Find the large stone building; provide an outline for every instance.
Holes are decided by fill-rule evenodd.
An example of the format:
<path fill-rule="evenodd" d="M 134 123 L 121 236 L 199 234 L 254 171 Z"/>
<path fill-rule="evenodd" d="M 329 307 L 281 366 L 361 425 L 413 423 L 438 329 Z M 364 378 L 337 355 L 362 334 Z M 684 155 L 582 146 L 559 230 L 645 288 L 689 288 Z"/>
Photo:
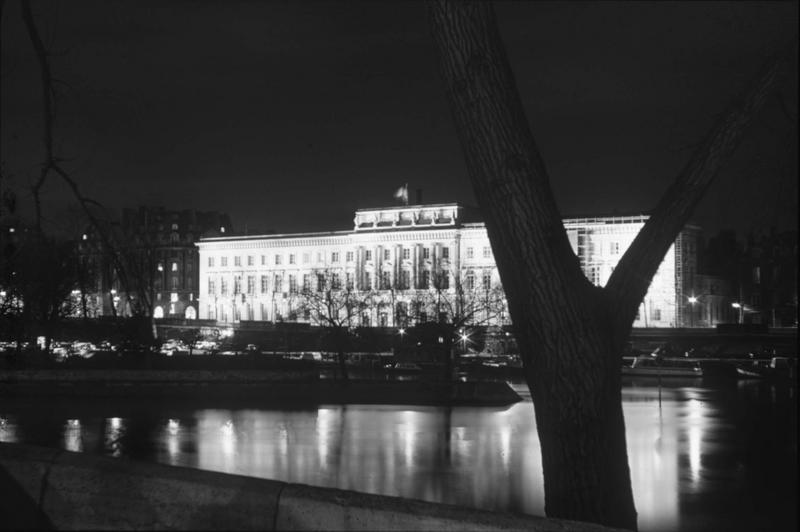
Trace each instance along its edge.
<path fill-rule="evenodd" d="M 369 308 L 359 308 L 360 325 L 396 326 L 434 319 L 419 297 L 434 290 L 452 295 L 458 290 L 471 293 L 501 289 L 498 273 L 484 224 L 471 217 L 471 210 L 454 203 L 366 209 L 356 210 L 353 230 L 328 232 L 206 238 L 199 241 L 199 317 L 225 323 L 245 321 L 313 321 L 307 312 L 303 312 L 302 297 L 326 279 L 334 279 L 335 286 L 376 294 Z M 667 253 L 643 300 L 634 327 L 677 327 L 689 325 L 689 298 L 696 275 L 697 227 L 688 226 L 680 234 Z M 570 241 L 588 279 L 599 286 L 605 284 L 615 266 L 647 219 L 645 215 L 570 218 L 563 221 Z M 493 325 L 507 323 L 507 314 L 501 311 L 490 317 Z"/>
<path fill-rule="evenodd" d="M 197 302 L 199 274 L 196 241 L 203 236 L 223 234 L 231 231 L 231 221 L 227 214 L 216 212 L 204 212 L 192 210 L 171 210 L 160 207 L 123 208 L 120 220 L 108 225 L 106 232 L 114 241 L 120 256 L 125 263 L 127 279 L 123 279 L 102 240 L 92 229 L 86 231 L 81 244 L 82 255 L 89 260 L 93 278 L 88 289 L 94 315 L 113 316 L 128 316 L 134 313 L 130 303 L 144 299 L 148 300 L 153 317 L 196 319 L 198 314 Z"/>

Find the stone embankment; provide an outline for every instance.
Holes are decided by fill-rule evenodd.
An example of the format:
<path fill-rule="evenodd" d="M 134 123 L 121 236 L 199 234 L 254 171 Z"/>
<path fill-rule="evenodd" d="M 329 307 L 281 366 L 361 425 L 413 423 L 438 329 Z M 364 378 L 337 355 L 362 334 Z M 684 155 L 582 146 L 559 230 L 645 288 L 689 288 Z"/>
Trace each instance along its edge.
<path fill-rule="evenodd" d="M 54 370 L 16 370 L 12 371 L 0 371 L 0 397 L 22 397 L 67 396 L 71 397 L 180 398 L 207 401 L 229 399 L 256 404 L 267 404 L 271 402 L 289 402 L 307 404 L 338 403 L 441 405 L 505 406 L 520 401 L 520 396 L 505 382 L 481 382 L 461 381 L 451 382 L 416 380 L 354 380 L 319 379 L 317 372 L 252 370 Z"/>
<path fill-rule="evenodd" d="M 156 464 L 150 464 L 23 445 L 0 443 L 0 518 L 5 529 L 54 529 L 239 530 L 501 530 L 601 532 L 610 529 L 591 524 L 523 515 L 486 511 L 406 499 L 288 483 Z"/>

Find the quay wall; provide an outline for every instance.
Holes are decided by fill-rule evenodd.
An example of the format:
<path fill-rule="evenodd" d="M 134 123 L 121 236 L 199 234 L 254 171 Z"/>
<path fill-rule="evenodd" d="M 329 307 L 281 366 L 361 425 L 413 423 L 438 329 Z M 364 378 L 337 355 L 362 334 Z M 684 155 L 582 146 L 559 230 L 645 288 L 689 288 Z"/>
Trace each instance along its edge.
<path fill-rule="evenodd" d="M 221 371 L 103 370 L 20 370 L 16 371 L 0 371 L 0 397 L 23 398 L 66 396 L 70 397 L 179 398 L 206 401 L 228 399 L 266 405 L 270 402 L 295 402 L 305 404 L 337 403 L 443 405 L 504 406 L 521 401 L 521 397 L 504 381 L 463 381 L 447 382 L 431 380 L 352 380 L 320 379 L 318 374 L 235 370 Z"/>
<path fill-rule="evenodd" d="M 600 532 L 612 529 L 592 524 L 517 514 L 494 512 L 400 498 L 318 487 L 156 464 L 143 463 L 17 444 L 0 443 L 0 510 L 6 529 L 79 529 L 277 530 L 472 530 L 495 531 L 503 530 Z"/>

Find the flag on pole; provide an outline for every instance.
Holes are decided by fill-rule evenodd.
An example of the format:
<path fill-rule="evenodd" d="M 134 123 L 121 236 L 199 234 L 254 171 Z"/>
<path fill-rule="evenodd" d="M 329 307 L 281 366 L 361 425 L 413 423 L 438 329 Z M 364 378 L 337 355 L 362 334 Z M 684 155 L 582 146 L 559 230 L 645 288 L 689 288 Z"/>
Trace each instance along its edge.
<path fill-rule="evenodd" d="M 402 200 L 404 205 L 408 205 L 408 190 L 407 183 L 396 190 L 394 194 L 394 198 Z"/>

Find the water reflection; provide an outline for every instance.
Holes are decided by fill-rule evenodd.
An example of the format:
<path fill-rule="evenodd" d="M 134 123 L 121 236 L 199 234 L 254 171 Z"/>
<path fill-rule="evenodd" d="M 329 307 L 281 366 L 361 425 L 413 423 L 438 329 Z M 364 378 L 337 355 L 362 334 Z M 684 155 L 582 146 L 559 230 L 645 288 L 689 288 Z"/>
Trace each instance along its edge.
<path fill-rule="evenodd" d="M 540 449 L 531 402 L 527 401 L 508 408 L 455 408 L 360 405 L 326 405 L 310 410 L 224 409 L 179 409 L 164 413 L 163 405 L 141 406 L 127 414 L 101 415 L 85 407 L 64 405 L 55 413 L 45 405 L 17 410 L 6 404 L 0 407 L 0 441 L 19 441 L 74 450 L 322 486 L 337 487 L 484 508 L 543 515 L 544 511 Z M 786 462 L 796 461 L 796 430 L 794 389 L 734 384 L 720 388 L 702 388 L 694 381 L 658 386 L 648 382 L 634 382 L 624 388 L 623 397 L 631 475 L 641 530 L 746 529 L 764 521 L 764 512 L 746 504 L 730 505 L 730 497 L 740 501 L 756 496 L 762 507 L 790 519 L 797 488 L 796 478 L 786 475 Z"/>

